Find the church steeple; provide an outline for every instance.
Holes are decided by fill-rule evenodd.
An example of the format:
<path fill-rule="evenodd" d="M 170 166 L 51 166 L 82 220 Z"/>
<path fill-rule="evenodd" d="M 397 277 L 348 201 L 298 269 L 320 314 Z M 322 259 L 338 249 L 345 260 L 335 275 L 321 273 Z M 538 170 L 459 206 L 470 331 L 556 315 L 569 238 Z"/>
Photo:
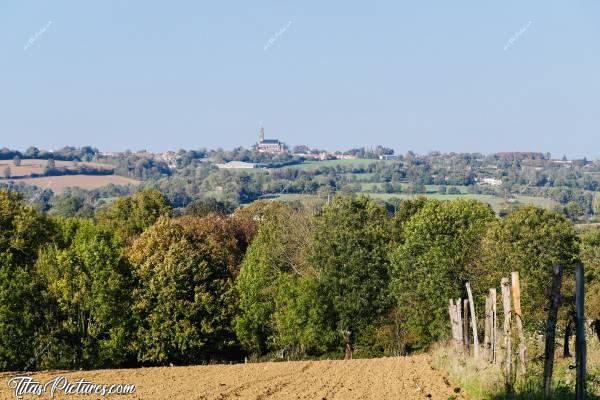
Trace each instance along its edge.
<path fill-rule="evenodd" d="M 261 122 L 260 126 L 259 133 L 258 139 L 259 137 L 259 143 L 263 142 L 264 140 L 264 128 Z"/>

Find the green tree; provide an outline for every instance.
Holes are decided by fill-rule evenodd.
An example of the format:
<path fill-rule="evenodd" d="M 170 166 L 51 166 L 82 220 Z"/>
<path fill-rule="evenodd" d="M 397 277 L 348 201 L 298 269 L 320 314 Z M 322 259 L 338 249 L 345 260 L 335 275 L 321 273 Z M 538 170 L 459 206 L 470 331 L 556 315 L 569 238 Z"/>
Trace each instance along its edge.
<path fill-rule="evenodd" d="M 404 224 L 404 241 L 391 252 L 392 289 L 403 324 L 408 333 L 408 347 L 425 348 L 434 342 L 447 336 L 447 306 L 449 298 L 464 297 L 465 282 L 471 278 L 470 268 L 478 261 L 480 241 L 488 226 L 494 219 L 494 214 L 489 206 L 472 200 L 438 201 L 429 200 Z"/>
<path fill-rule="evenodd" d="M 49 158 L 46 163 L 44 169 L 44 174 L 48 174 L 50 172 L 55 168 L 56 164 L 54 159 L 50 158 Z"/>
<path fill-rule="evenodd" d="M 33 265 L 36 259 L 38 250 L 41 246 L 51 239 L 55 233 L 54 227 L 44 216 L 39 214 L 31 207 L 23 203 L 21 195 L 16 192 L 4 189 L 0 189 L 0 254 L 4 253 L 11 258 L 12 261 L 18 265 L 29 266 Z"/>
<path fill-rule="evenodd" d="M 420 182 L 411 182 L 407 190 L 408 194 L 419 194 L 426 193 L 426 189 L 424 184 Z"/>
<path fill-rule="evenodd" d="M 585 211 L 582 205 L 575 201 L 570 201 L 564 205 L 560 205 L 556 206 L 555 211 L 561 214 L 570 220 L 575 222 L 583 216 L 585 215 Z"/>
<path fill-rule="evenodd" d="M 67 192 L 54 197 L 52 201 L 52 207 L 49 214 L 53 216 L 64 217 L 64 218 L 71 217 L 88 218 L 93 217 L 94 210 L 92 205 L 82 196 L 69 192 Z"/>
<path fill-rule="evenodd" d="M 41 289 L 38 277 L 33 267 L 39 250 L 45 243 L 54 237 L 53 225 L 45 218 L 23 203 L 20 195 L 16 192 L 0 189 L 0 370 L 20 370 L 33 367 L 33 362 L 29 362 L 39 345 L 39 328 L 43 323 L 45 306 L 37 296 Z"/>
<path fill-rule="evenodd" d="M 210 213 L 215 213 L 225 215 L 231 214 L 235 210 L 235 206 L 231 203 L 226 201 L 219 201 L 211 197 L 202 199 L 195 201 L 191 203 L 186 207 L 184 211 L 184 215 L 204 216 Z"/>
<path fill-rule="evenodd" d="M 560 264 L 567 268 L 564 276 L 569 276 L 569 271 L 578 256 L 578 241 L 573 224 L 557 213 L 534 206 L 524 206 L 511 213 L 505 218 L 494 223 L 486 234 L 483 247 L 483 260 L 477 272 L 480 282 L 473 287 L 485 292 L 489 287 L 497 287 L 502 277 L 510 277 L 511 271 L 520 271 L 522 286 L 522 305 L 525 324 L 530 327 L 542 328 L 546 317 L 546 312 L 552 280 L 552 266 Z"/>
<path fill-rule="evenodd" d="M 345 349 L 346 357 L 351 357 L 357 339 L 366 328 L 388 309 L 390 302 L 388 286 L 388 261 L 387 254 L 389 239 L 388 221 L 385 208 L 364 196 L 349 198 L 338 196 L 326 207 L 316 217 L 310 263 L 314 266 L 319 284 L 319 291 L 322 295 L 340 344 Z"/>
<path fill-rule="evenodd" d="M 5 179 L 9 179 L 11 176 L 11 168 L 7 166 L 8 167 L 5 167 L 3 171 L 3 175 Z"/>
<path fill-rule="evenodd" d="M 98 222 L 112 228 L 122 240 L 130 240 L 139 235 L 147 228 L 156 222 L 160 216 L 171 214 L 172 209 L 169 203 L 161 193 L 152 189 L 146 189 L 129 197 L 119 198 L 106 208 L 98 211 L 96 217 Z"/>
<path fill-rule="evenodd" d="M 600 296 L 598 296 L 600 289 L 600 228 L 596 228 L 582 234 L 581 241 L 581 261 L 583 261 L 586 278 L 586 282 L 585 313 L 586 317 L 594 321 L 594 327 L 599 338 L 600 338 Z"/>
<path fill-rule="evenodd" d="M 134 311 L 137 324 L 136 338 L 134 347 L 139 361 L 160 364 L 169 362 L 182 363 L 196 363 L 216 357 L 223 357 L 235 350 L 235 339 L 231 326 L 236 304 L 234 285 L 234 276 L 242 257 L 246 244 L 240 244 L 238 228 L 233 220 L 211 214 L 203 218 L 187 217 L 176 220 L 162 217 L 133 243 L 129 256 L 137 283 L 134 293 Z"/>
<path fill-rule="evenodd" d="M 429 200 L 424 196 L 419 196 L 413 199 L 406 199 L 401 201 L 398 206 L 394 215 L 391 220 L 391 238 L 394 243 L 398 244 L 404 242 L 404 226 L 410 219 L 415 214 L 422 209 Z"/>
<path fill-rule="evenodd" d="M 15 155 L 13 158 L 13 165 L 16 166 L 20 166 L 21 164 L 21 157 L 19 155 Z"/>
<path fill-rule="evenodd" d="M 33 357 L 37 345 L 36 330 L 42 320 L 42 316 L 39 307 L 40 303 L 36 297 L 37 285 L 29 266 L 18 265 L 14 263 L 9 253 L 0 253 L 0 371 L 15 370 L 21 370 L 31 367 L 28 360 Z"/>
<path fill-rule="evenodd" d="M 274 329 L 273 313 L 277 310 L 277 296 L 280 289 L 279 282 L 283 285 L 288 281 L 285 275 L 292 275 L 298 277 L 312 274 L 306 255 L 308 243 L 312 230 L 312 224 L 307 215 L 284 204 L 273 207 L 265 203 L 256 205 L 253 209 L 240 212 L 256 216 L 261 219 L 259 231 L 246 253 L 236 285 L 239 298 L 239 312 L 235 319 L 235 328 L 238 339 L 247 351 L 256 356 L 263 354 L 270 350 L 281 349 L 276 347 L 283 341 L 274 337 L 282 333 Z"/>
<path fill-rule="evenodd" d="M 318 279 L 313 275 L 309 274 L 303 276 L 292 273 L 285 273 L 280 275 L 274 283 L 276 290 L 274 297 L 274 309 L 271 322 L 273 331 L 270 343 L 272 347 L 280 351 L 281 356 L 296 358 L 308 355 L 318 355 L 330 350 L 335 343 L 337 337 L 331 316 L 327 306 L 327 301 L 323 299 Z"/>
<path fill-rule="evenodd" d="M 457 195 L 461 194 L 460 190 L 456 187 L 454 186 L 450 186 L 447 190 L 447 194 L 452 195 Z"/>
<path fill-rule="evenodd" d="M 44 249 L 41 253 L 37 263 L 37 270 L 44 282 L 47 291 L 46 295 L 56 304 L 57 310 L 55 316 L 57 320 L 49 322 L 54 326 L 48 334 L 48 340 L 52 341 L 52 351 L 48 352 L 44 358 L 45 365 L 50 368 L 92 368 L 121 366 L 130 360 L 128 348 L 130 341 L 131 324 L 129 319 L 131 282 L 130 269 L 122 255 L 121 243 L 108 228 L 94 225 L 91 220 L 68 220 L 60 222 L 62 230 L 62 239 Z"/>

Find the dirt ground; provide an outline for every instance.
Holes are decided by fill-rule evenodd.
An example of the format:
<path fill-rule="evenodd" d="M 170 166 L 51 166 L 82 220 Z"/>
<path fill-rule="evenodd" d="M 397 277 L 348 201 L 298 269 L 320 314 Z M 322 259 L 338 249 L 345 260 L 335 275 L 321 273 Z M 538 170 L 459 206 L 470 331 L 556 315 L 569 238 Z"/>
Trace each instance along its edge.
<path fill-rule="evenodd" d="M 365 399 L 383 400 L 390 399 L 464 399 L 464 394 L 461 389 L 451 384 L 443 374 L 433 369 L 428 354 L 408 357 L 353 360 L 283 362 L 183 367 L 172 367 L 66 372 L 55 371 L 31 375 L 36 381 L 43 383 L 58 376 L 65 376 L 71 383 L 83 378 L 95 384 L 132 384 L 136 386 L 135 394 L 105 396 L 104 398 L 132 399 L 191 399 L 214 400 L 237 399 L 241 400 L 282 399 L 308 399 L 327 400 L 340 399 L 344 400 Z M 17 374 L 0 374 L 0 399 L 15 399 L 15 390 L 8 388 L 8 381 Z M 92 395 L 74 396 L 60 394 L 54 398 L 71 399 L 82 398 L 89 399 L 102 398 Z M 47 394 L 25 398 L 46 399 L 51 397 Z"/>
<path fill-rule="evenodd" d="M 11 181 L 18 184 L 20 182 L 30 185 L 35 185 L 43 189 L 47 188 L 52 189 L 54 193 L 62 193 L 67 187 L 78 187 L 84 189 L 94 189 L 105 186 L 111 183 L 117 185 L 139 184 L 139 181 L 120 176 L 112 175 L 63 175 L 61 176 L 53 176 L 33 178 L 11 179 L 0 179 L 0 183 Z"/>
<path fill-rule="evenodd" d="M 47 162 L 47 160 L 35 159 L 22 159 L 20 166 L 15 166 L 12 160 L 0 160 L 0 171 L 3 171 L 6 167 L 10 168 L 12 177 L 18 178 L 29 177 L 32 173 L 42 174 L 42 173 Z M 97 169 L 101 169 L 110 170 L 115 169 L 113 165 L 90 162 L 77 162 L 56 160 L 54 165 L 58 168 L 74 169 L 78 166 L 85 166 Z"/>

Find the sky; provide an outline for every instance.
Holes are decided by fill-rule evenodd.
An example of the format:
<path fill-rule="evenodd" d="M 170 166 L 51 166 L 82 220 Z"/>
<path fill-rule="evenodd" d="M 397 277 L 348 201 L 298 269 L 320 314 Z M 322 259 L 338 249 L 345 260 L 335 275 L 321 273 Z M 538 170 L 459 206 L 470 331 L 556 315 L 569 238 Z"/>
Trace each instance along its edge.
<path fill-rule="evenodd" d="M 23 150 L 32 145 L 46 149 L 90 145 L 106 151 L 137 150 L 160 151 L 184 149 L 249 147 L 256 142 L 260 123 L 264 125 L 266 138 L 277 138 L 292 146 L 300 144 L 334 151 L 381 144 L 396 149 L 396 153 L 459 152 L 535 151 L 548 152 L 557 157 L 600 159 L 600 1 L 577 1 L 391 1 L 312 0 L 292 1 L 61 1 L 21 0 L 0 2 L 0 146 Z"/>

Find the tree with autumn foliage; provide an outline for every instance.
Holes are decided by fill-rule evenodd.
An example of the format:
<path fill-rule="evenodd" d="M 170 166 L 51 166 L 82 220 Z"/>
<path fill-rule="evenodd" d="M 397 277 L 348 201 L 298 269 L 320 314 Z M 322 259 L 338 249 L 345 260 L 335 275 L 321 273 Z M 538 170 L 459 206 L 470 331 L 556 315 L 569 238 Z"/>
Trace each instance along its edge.
<path fill-rule="evenodd" d="M 135 241 L 128 252 L 128 257 L 133 267 L 135 286 L 133 293 L 133 311 L 137 327 L 133 347 L 139 362 L 152 364 L 179 363 L 197 363 L 215 358 L 227 358 L 237 353 L 238 349 L 231 324 L 236 310 L 234 280 L 247 244 L 240 241 L 245 237 L 234 219 L 213 214 L 202 217 L 185 217 L 178 219 L 162 217 L 153 225 L 144 231 Z"/>

